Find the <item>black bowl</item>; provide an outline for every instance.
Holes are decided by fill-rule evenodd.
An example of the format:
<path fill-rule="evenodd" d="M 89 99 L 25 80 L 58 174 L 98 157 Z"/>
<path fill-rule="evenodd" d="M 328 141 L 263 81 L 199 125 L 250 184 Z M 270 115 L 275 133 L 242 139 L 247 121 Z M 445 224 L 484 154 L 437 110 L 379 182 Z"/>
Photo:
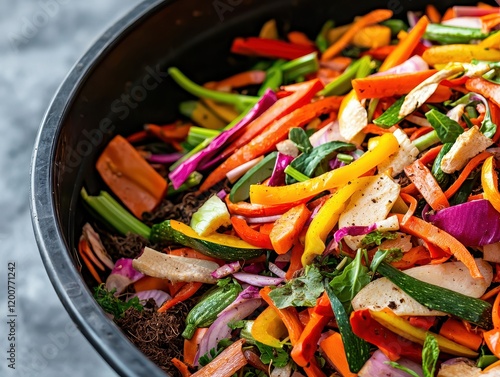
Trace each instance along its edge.
<path fill-rule="evenodd" d="M 406 17 L 406 11 L 423 9 L 428 2 L 420 0 L 380 0 L 343 2 L 339 1 L 301 0 L 183 0 L 174 1 L 146 0 L 108 30 L 89 50 L 74 67 L 60 88 L 47 112 L 36 141 L 32 163 L 31 205 L 33 225 L 42 258 L 51 281 L 64 306 L 86 337 L 110 365 L 122 376 L 165 376 L 164 372 L 150 361 L 133 345 L 93 299 L 89 286 L 90 279 L 81 273 L 75 248 L 84 218 L 80 195 L 82 185 L 95 194 L 101 183 L 93 167 L 97 157 L 108 141 L 116 134 L 129 134 L 146 123 L 166 123 L 177 118 L 177 103 L 190 97 L 176 86 L 166 73 L 166 67 L 174 65 L 182 68 L 187 75 L 198 82 L 220 79 L 243 68 L 249 61 L 227 54 L 233 37 L 256 35 L 264 22 L 275 17 L 282 31 L 295 29 L 304 31 L 313 37 L 328 18 L 336 19 L 337 24 L 347 23 L 356 15 L 365 13 L 376 8 L 390 8 L 397 17 Z M 471 1 L 440 1 L 435 3 L 441 9 L 456 4 L 467 4 Z"/>

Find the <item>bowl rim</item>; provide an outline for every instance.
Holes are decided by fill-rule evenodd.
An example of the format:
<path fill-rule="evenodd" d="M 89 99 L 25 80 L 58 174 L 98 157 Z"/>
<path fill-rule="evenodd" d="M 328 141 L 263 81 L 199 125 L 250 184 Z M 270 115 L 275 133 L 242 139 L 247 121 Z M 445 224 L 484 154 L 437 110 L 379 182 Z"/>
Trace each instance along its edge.
<path fill-rule="evenodd" d="M 59 225 L 54 200 L 54 171 L 52 162 L 55 156 L 58 136 L 69 108 L 86 79 L 104 55 L 115 46 L 138 24 L 155 12 L 158 8 L 166 6 L 177 0 L 144 0 L 106 30 L 73 66 L 57 90 L 42 120 L 35 142 L 31 160 L 30 175 L 30 205 L 32 224 L 39 251 L 48 276 L 61 302 L 72 319 L 86 338 L 114 370 L 122 376 L 163 376 L 168 375 L 142 353 L 109 318 L 96 302 L 77 269 L 74 267 Z"/>

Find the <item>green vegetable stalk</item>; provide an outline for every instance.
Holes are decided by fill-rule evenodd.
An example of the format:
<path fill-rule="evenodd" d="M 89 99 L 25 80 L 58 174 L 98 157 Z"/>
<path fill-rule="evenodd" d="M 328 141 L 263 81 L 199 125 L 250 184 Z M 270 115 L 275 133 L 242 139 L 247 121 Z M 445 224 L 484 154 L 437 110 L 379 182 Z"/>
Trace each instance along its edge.
<path fill-rule="evenodd" d="M 485 39 L 488 35 L 482 32 L 481 29 L 476 28 L 472 28 L 460 27 L 438 24 L 432 24 L 432 23 L 427 26 L 426 32 L 424 36 L 425 39 L 443 44 L 467 44 L 474 40 L 480 40 Z"/>
<path fill-rule="evenodd" d="M 339 76 L 334 80 L 325 86 L 326 87 L 317 94 L 322 96 L 341 95 L 346 93 L 352 89 L 351 81 L 356 78 L 360 78 L 368 76 L 371 70 L 371 60 L 369 56 L 364 56 L 350 65 L 345 71 L 344 73 Z"/>
<path fill-rule="evenodd" d="M 182 335 L 185 339 L 191 339 L 195 331 L 199 327 L 208 327 L 216 320 L 218 315 L 237 298 L 238 294 L 242 291 L 241 285 L 233 281 L 225 280 L 221 282 L 204 296 L 200 302 L 191 309 L 186 319 L 186 327 Z"/>

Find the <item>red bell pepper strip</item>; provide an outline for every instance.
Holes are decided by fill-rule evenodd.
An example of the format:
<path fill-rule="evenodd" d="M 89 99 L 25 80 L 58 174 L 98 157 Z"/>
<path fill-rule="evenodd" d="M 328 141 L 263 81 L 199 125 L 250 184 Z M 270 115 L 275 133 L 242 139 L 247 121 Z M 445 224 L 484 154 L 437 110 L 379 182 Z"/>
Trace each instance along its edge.
<path fill-rule="evenodd" d="M 356 311 L 351 314 L 350 321 L 354 334 L 368 342 L 375 345 L 390 359 L 394 361 L 402 357 L 406 357 L 417 362 L 421 362 L 422 352 L 422 346 L 401 337 L 380 324 L 376 320 L 372 318 L 368 309 L 364 309 Z"/>
<path fill-rule="evenodd" d="M 194 295 L 199 289 L 203 284 L 199 282 L 189 282 L 183 286 L 175 296 L 170 300 L 164 303 L 158 310 L 158 312 L 164 312 L 177 304 L 186 300 Z"/>
<path fill-rule="evenodd" d="M 281 98 L 256 119 L 247 126 L 242 134 L 222 152 L 222 158 L 226 158 L 233 154 L 234 151 L 246 144 L 260 133 L 272 123 L 295 110 L 309 103 L 316 93 L 323 88 L 323 84 L 318 80 L 312 80 L 300 84 L 284 87 L 285 91 L 279 92 L 289 94 L 284 97 L 277 97 Z"/>
<path fill-rule="evenodd" d="M 303 252 L 304 252 L 304 246 L 299 242 L 297 242 L 292 248 L 291 252 L 290 265 L 286 273 L 285 277 L 286 281 L 292 279 L 295 272 L 303 268 L 301 260 Z"/>
<path fill-rule="evenodd" d="M 243 218 L 235 217 L 231 217 L 231 222 L 235 231 L 241 239 L 252 245 L 265 249 L 273 250 L 273 246 L 270 239 L 269 235 L 264 234 L 251 228 Z"/>
<path fill-rule="evenodd" d="M 315 52 L 315 47 L 290 43 L 278 40 L 254 37 L 250 37 L 248 38 L 236 38 L 233 42 L 231 49 L 232 54 L 233 53 L 244 55 L 254 56 L 292 60 L 299 58 L 310 53 Z"/>
<path fill-rule="evenodd" d="M 226 204 L 231 215 L 237 215 L 247 217 L 265 217 L 269 216 L 282 215 L 290 209 L 296 206 L 309 200 L 309 198 L 304 199 L 296 202 L 277 205 L 265 205 L 253 204 L 246 202 L 241 202 L 235 203 L 231 202 L 228 194 L 225 199 Z"/>

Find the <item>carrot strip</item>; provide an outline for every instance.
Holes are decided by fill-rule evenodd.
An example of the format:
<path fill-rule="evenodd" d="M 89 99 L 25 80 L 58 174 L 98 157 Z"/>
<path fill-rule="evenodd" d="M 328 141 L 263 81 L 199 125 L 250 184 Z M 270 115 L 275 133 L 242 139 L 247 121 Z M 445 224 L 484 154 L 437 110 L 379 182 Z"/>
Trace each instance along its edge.
<path fill-rule="evenodd" d="M 222 153 L 223 158 L 229 157 L 236 150 L 245 145 L 254 138 L 275 121 L 310 102 L 316 92 L 323 88 L 323 84 L 318 80 L 312 80 L 304 83 L 285 87 L 287 95 L 283 98 L 279 97 L 280 91 L 277 95 L 280 99 L 256 119 L 247 126 L 241 136 L 240 136 L 225 149 Z"/>
<path fill-rule="evenodd" d="M 241 202 L 235 203 L 231 202 L 228 194 L 225 199 L 226 204 L 231 215 L 238 215 L 248 217 L 264 217 L 269 216 L 282 215 L 290 209 L 296 206 L 309 200 L 309 198 L 299 201 L 277 205 L 266 205 L 254 204 L 246 202 Z"/>
<path fill-rule="evenodd" d="M 227 172 L 244 163 L 271 151 L 275 147 L 277 143 L 287 138 L 289 130 L 294 127 L 302 127 L 321 114 L 325 114 L 337 109 L 340 105 L 338 98 L 327 97 L 316 102 L 304 106 L 285 116 L 272 124 L 248 143 L 236 151 L 224 162 L 211 173 L 200 187 L 199 191 L 203 192 L 207 190 L 211 187 L 225 178 Z"/>
<path fill-rule="evenodd" d="M 182 377 L 189 377 L 192 375 L 187 365 L 180 360 L 176 358 L 172 358 L 171 361 L 172 363 L 176 368 L 178 370 Z"/>
<path fill-rule="evenodd" d="M 420 159 L 421 163 L 425 165 L 427 165 L 433 162 L 436 158 L 440 152 L 443 146 L 444 145 L 439 145 L 437 146 L 432 148 L 425 153 Z"/>
<path fill-rule="evenodd" d="M 145 276 L 140 279 L 133 284 L 135 292 L 138 292 L 150 290 L 160 290 L 165 291 L 170 293 L 172 284 L 167 279 L 163 279 L 149 276 Z"/>
<path fill-rule="evenodd" d="M 420 19 L 404 40 L 400 41 L 396 48 L 393 51 L 384 61 L 379 69 L 379 73 L 385 71 L 404 62 L 409 58 L 423 36 L 429 23 L 429 19 L 425 16 L 420 18 Z"/>
<path fill-rule="evenodd" d="M 252 85 L 257 85 L 261 84 L 265 79 L 266 75 L 265 71 L 257 70 L 251 70 L 249 71 L 241 72 L 220 81 L 215 84 L 215 90 L 238 88 L 247 86 Z"/>
<path fill-rule="evenodd" d="M 271 241 L 270 236 L 262 233 L 251 228 L 243 218 L 233 216 L 231 218 L 231 222 L 235 231 L 241 239 L 252 245 L 262 248 L 266 249 L 273 250 L 273 245 Z"/>
<path fill-rule="evenodd" d="M 419 264 L 427 264 L 431 258 L 429 253 L 425 247 L 421 246 L 416 246 L 411 249 L 403 254 L 403 256 L 400 260 L 392 262 L 391 263 L 392 266 L 402 270 L 413 267 Z"/>
<path fill-rule="evenodd" d="M 500 106 L 500 85 L 491 82 L 481 77 L 474 78 L 470 78 L 465 84 L 467 90 L 471 91 L 476 92 L 482 95 L 486 98 L 491 100 L 495 105 Z"/>
<path fill-rule="evenodd" d="M 489 348 L 495 356 L 500 357 L 500 342 L 498 342 L 498 338 L 500 335 L 500 295 L 497 295 L 493 304 L 492 313 L 492 318 L 494 329 L 483 333 L 484 339 Z"/>
<path fill-rule="evenodd" d="M 304 251 L 304 247 L 300 242 L 296 242 L 291 251 L 290 265 L 286 273 L 285 278 L 287 280 L 291 280 L 295 272 L 300 270 L 303 266 L 301 261 L 302 255 Z"/>
<path fill-rule="evenodd" d="M 438 23 L 437 24 L 441 22 L 441 15 L 440 13 L 434 5 L 430 4 L 429 3 L 426 7 L 426 14 L 430 21 L 430 22 L 434 23 Z"/>
<path fill-rule="evenodd" d="M 316 46 L 315 45 L 315 43 L 309 39 L 305 33 L 297 31 L 292 31 L 287 34 L 287 37 L 290 42 L 294 44 L 312 47 Z"/>
<path fill-rule="evenodd" d="M 487 292 L 482 296 L 479 298 L 483 300 L 488 300 L 492 298 L 500 293 L 500 285 L 496 287 Z"/>
<path fill-rule="evenodd" d="M 126 139 L 118 135 L 110 142 L 102 153 L 97 162 L 96 167 L 104 181 L 108 186 L 120 199 L 136 217 L 141 218 L 143 213 L 152 211 L 161 201 L 166 193 L 167 185 L 167 181 L 149 165 Z"/>
<path fill-rule="evenodd" d="M 205 255 L 191 248 L 190 248 L 184 247 L 186 248 L 173 249 L 169 249 L 166 254 L 177 256 L 185 257 L 189 258 L 193 258 L 215 262 L 221 265 L 223 265 L 225 262 L 219 259 L 208 256 Z"/>
<path fill-rule="evenodd" d="M 379 135 L 379 136 L 385 133 L 387 133 L 391 132 L 390 130 L 386 129 L 385 129 L 374 124 L 369 124 L 363 128 L 362 131 L 365 134 L 370 134 Z"/>
<path fill-rule="evenodd" d="M 133 133 L 125 138 L 130 143 L 137 143 L 143 141 L 148 137 L 148 133 L 144 130 Z"/>
<path fill-rule="evenodd" d="M 94 267 L 94 266 L 88 257 L 86 252 L 83 247 L 82 243 L 86 243 L 85 239 L 81 239 L 79 243 L 78 249 L 79 251 L 80 256 L 84 262 L 89 271 L 95 280 L 100 284 L 102 284 L 102 280 L 97 272 Z"/>
<path fill-rule="evenodd" d="M 448 20 L 455 18 L 455 12 L 453 8 L 454 7 L 449 7 L 445 12 L 440 22 Z"/>
<path fill-rule="evenodd" d="M 455 342 L 471 349 L 477 351 L 481 345 L 483 340 L 482 336 L 473 332 L 468 330 L 461 321 L 452 318 L 448 318 L 442 326 L 440 330 L 439 334 Z"/>
<path fill-rule="evenodd" d="M 321 61 L 327 61 L 337 55 L 349 44 L 356 34 L 360 32 L 364 27 L 378 23 L 386 20 L 392 17 L 393 12 L 391 10 L 381 9 L 377 9 L 363 16 L 353 23 L 351 27 L 334 43 L 324 52 L 321 58 Z"/>
<path fill-rule="evenodd" d="M 452 92 L 450 88 L 443 85 L 438 85 L 438 86 L 435 92 L 427 99 L 426 103 L 440 103 L 449 100 L 452 94 Z"/>
<path fill-rule="evenodd" d="M 459 189 L 464 182 L 468 177 L 473 170 L 482 162 L 492 154 L 488 152 L 482 152 L 469 161 L 458 177 L 450 187 L 445 191 L 445 195 L 448 199 L 452 197 Z"/>
<path fill-rule="evenodd" d="M 468 202 L 471 201 L 484 199 L 484 194 L 482 193 L 480 194 L 474 195 L 470 195 L 467 199 Z"/>
<path fill-rule="evenodd" d="M 437 72 L 437 70 L 433 69 L 431 70 L 419 71 L 410 73 L 394 74 L 379 76 L 370 76 L 363 78 L 354 79 L 352 82 L 353 87 L 359 100 L 370 98 L 377 98 L 399 96 L 407 94 L 423 81 Z"/>
<path fill-rule="evenodd" d="M 449 207 L 449 203 L 441 188 L 430 171 L 420 160 L 417 160 L 411 164 L 407 166 L 404 170 L 409 179 L 414 183 L 418 190 L 433 209 L 436 210 Z"/>
<path fill-rule="evenodd" d="M 183 286 L 177 294 L 170 300 L 164 303 L 158 310 L 159 313 L 164 312 L 179 303 L 186 300 L 194 295 L 199 289 L 203 284 L 199 282 L 189 282 Z"/>
<path fill-rule="evenodd" d="M 500 123 L 500 107 L 493 103 L 492 101 L 488 101 L 490 108 L 491 115 L 492 121 L 494 124 L 499 125 Z M 492 138 L 493 142 L 497 143 L 500 138 L 500 126 L 497 126 L 497 128 L 495 134 Z"/>
<path fill-rule="evenodd" d="M 319 343 L 320 350 L 324 356 L 337 371 L 344 377 L 354 377 L 358 376 L 350 371 L 344 346 L 340 333 L 336 332 L 332 332 L 332 334 L 327 337 Z"/>
<path fill-rule="evenodd" d="M 408 194 L 404 193 L 400 193 L 400 197 L 408 204 L 409 204 L 409 208 L 402 220 L 402 223 L 406 223 L 407 220 L 414 214 L 418 204 L 418 201 L 412 196 Z"/>
<path fill-rule="evenodd" d="M 184 362 L 188 365 L 192 367 L 194 366 L 195 357 L 198 350 L 199 345 L 203 337 L 208 330 L 208 328 L 200 328 L 202 327 L 196 329 L 192 338 L 184 340 L 183 355 Z"/>
<path fill-rule="evenodd" d="M 284 254 L 289 251 L 293 244 L 297 242 L 299 235 L 310 216 L 311 213 L 305 204 L 301 204 L 295 207 L 294 207 L 281 216 L 278 220 L 275 221 L 273 228 L 269 236 L 271 242 L 274 250 L 279 254 Z"/>
<path fill-rule="evenodd" d="M 402 187 L 400 192 L 403 193 L 409 194 L 410 195 L 414 195 L 418 194 L 418 191 L 414 183 L 413 182 L 408 185 L 404 187 Z"/>
<path fill-rule="evenodd" d="M 221 352 L 218 356 L 205 366 L 195 373 L 190 376 L 195 377 L 229 377 L 231 376 L 245 366 L 248 362 L 243 353 L 242 348 L 245 342 L 245 339 L 239 339 Z"/>
<path fill-rule="evenodd" d="M 482 275 L 473 257 L 464 245 L 457 240 L 452 236 L 442 230 L 427 222 L 413 216 L 405 222 L 407 223 L 402 224 L 403 215 L 399 214 L 396 214 L 400 224 L 400 228 L 402 231 L 420 238 L 439 247 L 443 250 L 452 254 L 467 267 L 470 272 L 472 277 L 477 278 L 482 278 Z"/>
<path fill-rule="evenodd" d="M 411 133 L 410 140 L 413 141 L 426 134 L 432 131 L 434 129 L 431 127 L 424 127 L 426 126 L 418 128 L 415 132 Z"/>

